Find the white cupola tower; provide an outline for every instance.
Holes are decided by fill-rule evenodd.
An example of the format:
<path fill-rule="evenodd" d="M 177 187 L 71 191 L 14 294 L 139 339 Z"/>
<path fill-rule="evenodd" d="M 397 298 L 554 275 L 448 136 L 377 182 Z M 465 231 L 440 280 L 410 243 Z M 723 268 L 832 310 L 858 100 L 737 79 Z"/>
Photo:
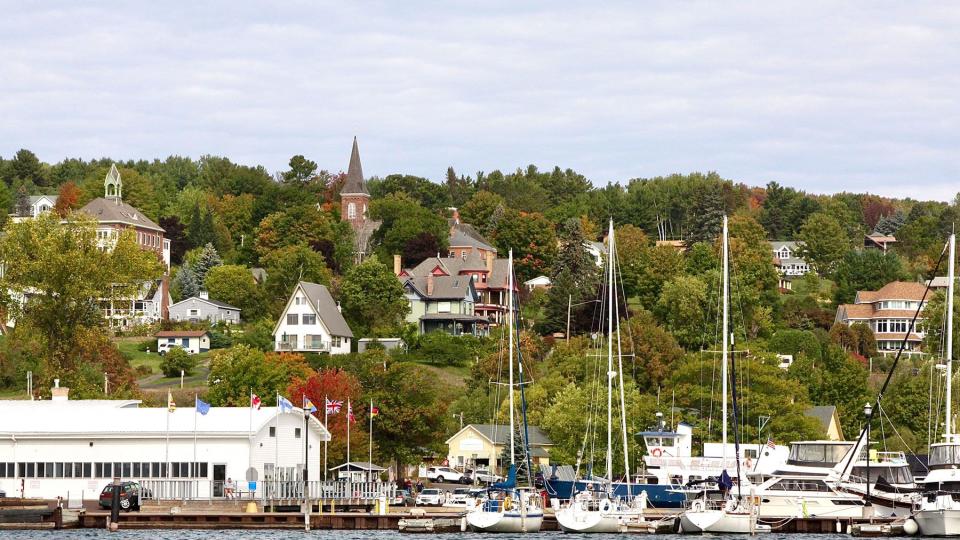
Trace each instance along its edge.
<path fill-rule="evenodd" d="M 122 199 L 122 183 L 120 175 L 114 163 L 112 164 L 110 169 L 105 178 L 104 186 L 105 190 L 105 198 L 120 200 Z"/>

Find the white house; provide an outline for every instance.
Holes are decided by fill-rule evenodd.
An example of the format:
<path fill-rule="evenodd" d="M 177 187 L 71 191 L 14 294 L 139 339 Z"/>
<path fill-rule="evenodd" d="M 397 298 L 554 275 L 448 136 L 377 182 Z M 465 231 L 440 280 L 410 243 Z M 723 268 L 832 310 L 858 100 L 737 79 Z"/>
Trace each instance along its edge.
<path fill-rule="evenodd" d="M 253 410 L 247 407 L 211 407 L 206 415 L 197 414 L 194 408 L 178 406 L 172 413 L 166 408 L 139 408 L 139 401 L 71 400 L 62 399 L 58 401 L 0 401 L 0 489 L 10 496 L 92 500 L 114 477 L 137 481 L 158 491 L 175 482 L 188 498 L 223 497 L 223 482 L 231 478 L 244 493 L 250 488 L 248 482 L 278 479 L 296 479 L 300 477 L 304 461 L 303 417 L 301 409 L 279 414 L 274 406 Z M 320 421 L 311 415 L 308 430 L 309 479 L 321 478 L 321 447 L 331 437 Z M 262 484 L 253 485 L 257 497 Z"/>
<path fill-rule="evenodd" d="M 54 207 L 58 198 L 56 195 L 38 195 L 36 196 L 29 196 L 29 214 L 23 216 L 19 215 L 15 212 L 11 216 L 11 220 L 16 223 L 20 222 L 26 219 L 35 218 L 45 212 L 51 211 Z"/>
<path fill-rule="evenodd" d="M 210 299 L 206 291 L 201 291 L 199 296 L 184 299 L 170 306 L 169 311 L 169 319 L 173 321 L 183 321 L 196 322 L 207 321 L 211 323 L 224 322 L 228 324 L 236 324 L 240 322 L 240 308 L 218 301 Z"/>
<path fill-rule="evenodd" d="M 530 279 L 524 282 L 524 286 L 528 291 L 532 291 L 536 289 L 547 289 L 551 287 L 552 283 L 549 277 L 542 275 Z"/>
<path fill-rule="evenodd" d="M 800 249 L 803 243 L 794 241 L 771 241 L 770 244 L 773 255 L 774 263 L 777 269 L 779 276 L 779 288 L 788 290 L 792 289 L 792 279 L 804 276 L 809 273 L 811 269 L 809 263 L 800 257 Z"/>
<path fill-rule="evenodd" d="M 351 350 L 351 342 L 353 334 L 328 290 L 324 285 L 300 281 L 295 288 L 273 330 L 275 351 L 317 352 L 327 352 L 331 354 L 348 354 Z"/>
<path fill-rule="evenodd" d="M 171 331 L 161 331 L 156 333 L 157 343 L 157 351 L 167 351 L 174 347 L 180 347 L 192 354 L 197 354 L 210 350 L 210 339 L 208 333 L 202 330 L 173 330 Z"/>

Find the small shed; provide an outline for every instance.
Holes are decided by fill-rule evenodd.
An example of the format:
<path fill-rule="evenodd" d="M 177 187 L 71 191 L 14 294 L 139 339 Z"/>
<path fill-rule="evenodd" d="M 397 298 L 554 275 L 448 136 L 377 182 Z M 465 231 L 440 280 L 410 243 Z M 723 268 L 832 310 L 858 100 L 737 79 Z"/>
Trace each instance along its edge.
<path fill-rule="evenodd" d="M 353 462 L 351 461 L 331 468 L 330 471 L 336 471 L 338 480 L 344 480 L 352 482 L 358 482 L 379 481 L 379 475 L 388 469 L 368 462 Z"/>
<path fill-rule="evenodd" d="M 381 348 L 387 350 L 401 349 L 406 346 L 404 342 L 401 338 L 363 338 L 358 341 L 358 352 L 361 353 L 369 349 Z"/>
<path fill-rule="evenodd" d="M 173 330 L 169 331 L 161 331 L 156 333 L 157 343 L 157 352 L 165 352 L 169 350 L 173 347 L 180 347 L 192 354 L 198 354 L 203 352 L 207 352 L 210 348 L 210 339 L 206 330 Z"/>

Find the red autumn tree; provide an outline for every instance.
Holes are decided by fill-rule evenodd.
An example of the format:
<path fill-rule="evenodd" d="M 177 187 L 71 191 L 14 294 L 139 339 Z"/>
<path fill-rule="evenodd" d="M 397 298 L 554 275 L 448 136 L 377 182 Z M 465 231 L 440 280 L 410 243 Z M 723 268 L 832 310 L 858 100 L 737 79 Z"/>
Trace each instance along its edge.
<path fill-rule="evenodd" d="M 347 408 L 348 400 L 352 403 L 357 422 L 351 425 L 351 441 L 350 448 L 352 461 L 366 461 L 368 449 L 366 405 L 361 396 L 362 389 L 359 380 L 353 375 L 341 369 L 335 368 L 325 368 L 305 378 L 294 378 L 287 389 L 287 395 L 295 406 L 300 406 L 305 396 L 319 409 L 313 414 L 323 423 L 325 399 L 335 400 L 344 402 L 339 413 L 327 415 L 327 428 L 331 435 L 331 440 L 328 446 L 328 467 L 332 467 L 345 463 L 347 446 L 346 436 L 347 422 Z M 322 445 L 318 450 L 321 464 L 323 463 L 323 450 Z"/>
<path fill-rule="evenodd" d="M 74 182 L 68 181 L 61 186 L 59 192 L 57 202 L 55 203 L 54 210 L 60 217 L 64 217 L 72 210 L 78 208 L 81 192 Z"/>

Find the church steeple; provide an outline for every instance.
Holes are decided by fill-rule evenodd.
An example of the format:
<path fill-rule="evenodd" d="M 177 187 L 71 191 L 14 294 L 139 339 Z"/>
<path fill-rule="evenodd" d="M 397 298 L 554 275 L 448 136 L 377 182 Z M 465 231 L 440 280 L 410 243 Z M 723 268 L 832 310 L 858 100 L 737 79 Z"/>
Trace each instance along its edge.
<path fill-rule="evenodd" d="M 369 195 L 365 183 L 359 153 L 357 138 L 354 137 L 351 155 L 347 174 L 344 186 L 341 193 L 346 194 L 362 194 Z"/>
<path fill-rule="evenodd" d="M 120 175 L 114 163 L 112 164 L 110 169 L 105 178 L 104 184 L 105 192 L 105 198 L 120 200 L 122 199 L 122 183 Z"/>

